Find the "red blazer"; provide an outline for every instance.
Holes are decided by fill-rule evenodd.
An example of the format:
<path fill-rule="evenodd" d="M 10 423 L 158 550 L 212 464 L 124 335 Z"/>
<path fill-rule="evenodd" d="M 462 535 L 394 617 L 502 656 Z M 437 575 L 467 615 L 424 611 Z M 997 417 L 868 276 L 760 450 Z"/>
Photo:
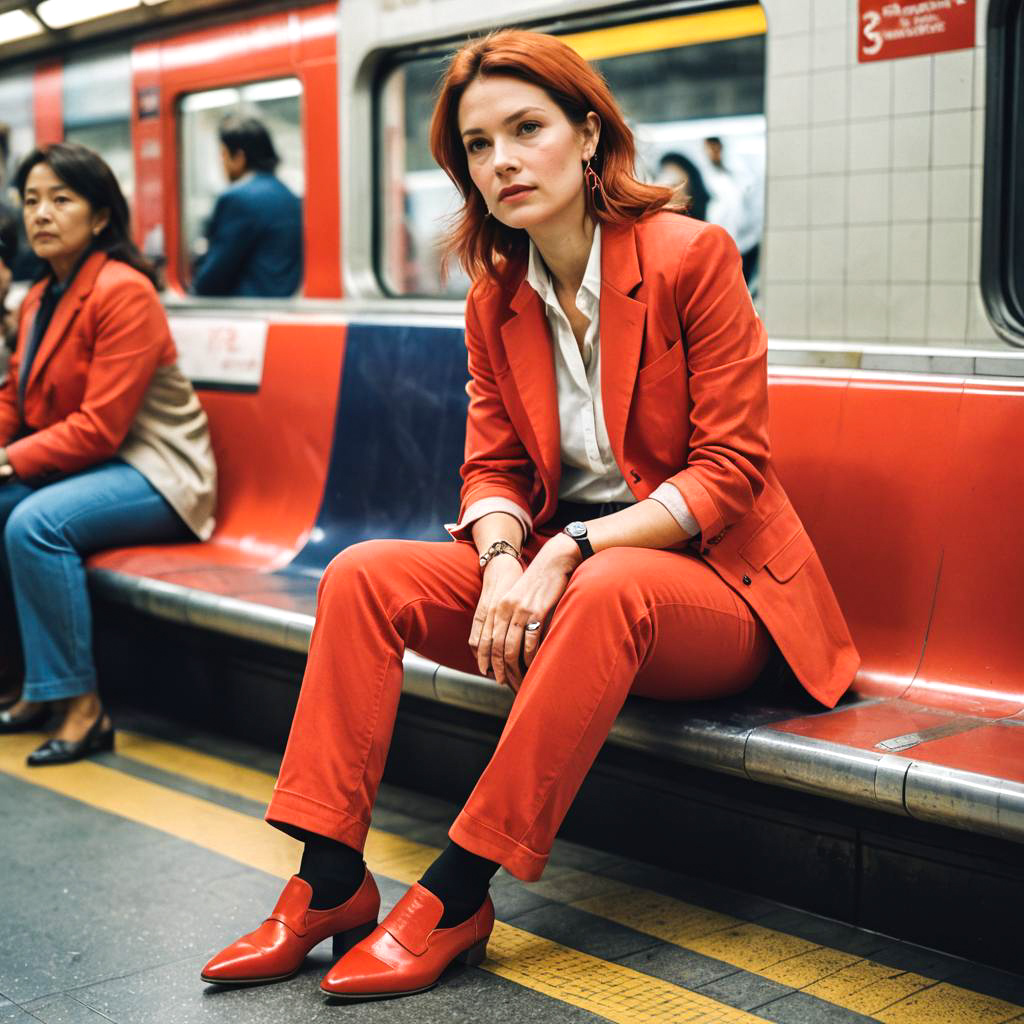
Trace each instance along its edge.
<path fill-rule="evenodd" d="M 30 289 L 21 307 L 17 349 L 11 358 L 8 380 L 0 390 L 0 440 L 17 475 L 23 478 L 72 473 L 113 457 L 121 446 L 138 413 L 156 368 L 174 361 L 176 353 L 162 305 L 152 284 L 138 271 L 101 253 L 92 253 L 81 266 L 68 291 L 59 302 L 33 361 L 24 395 L 24 409 L 18 409 L 18 388 L 21 360 L 46 283 L 40 281 Z"/>
<path fill-rule="evenodd" d="M 768 430 L 766 336 L 743 279 L 738 251 L 725 230 L 677 214 L 659 213 L 627 226 L 602 225 L 600 317 L 603 407 L 614 456 L 635 498 L 644 499 L 666 479 L 679 490 L 702 529 L 689 545 L 756 611 L 805 689 L 832 708 L 853 679 L 860 660 L 821 563 L 772 466 Z M 470 290 L 466 318 L 471 382 L 461 512 L 478 499 L 500 495 L 528 510 L 539 528 L 557 508 L 561 462 L 556 390 L 550 336 L 541 301 L 523 274 L 508 289 L 482 279 Z"/>

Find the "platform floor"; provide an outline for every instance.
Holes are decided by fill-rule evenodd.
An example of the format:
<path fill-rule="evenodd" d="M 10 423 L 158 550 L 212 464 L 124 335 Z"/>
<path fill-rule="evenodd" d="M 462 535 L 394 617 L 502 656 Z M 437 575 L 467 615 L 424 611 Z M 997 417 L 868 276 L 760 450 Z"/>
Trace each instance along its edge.
<path fill-rule="evenodd" d="M 733 891 L 568 843 L 559 843 L 543 881 L 527 887 L 500 872 L 493 890 L 499 920 L 481 968 L 454 968 L 431 993 L 386 1003 L 330 1004 L 317 987 L 329 964 L 329 943 L 315 950 L 298 976 L 282 984 L 250 989 L 216 989 L 198 980 L 207 957 L 266 916 L 298 859 L 298 845 L 261 821 L 277 762 L 273 754 L 150 719 L 120 715 L 117 753 L 72 766 L 32 770 L 23 763 L 40 735 L 0 738 L 0 1024 L 138 1024 L 352 1022 L 515 1024 L 614 1021 L 623 1024 L 840 1024 L 872 1020 L 896 1024 L 1024 1024 L 1024 977 L 995 971 Z M 456 808 L 405 790 L 383 788 L 366 856 L 389 908 L 434 857 Z"/>

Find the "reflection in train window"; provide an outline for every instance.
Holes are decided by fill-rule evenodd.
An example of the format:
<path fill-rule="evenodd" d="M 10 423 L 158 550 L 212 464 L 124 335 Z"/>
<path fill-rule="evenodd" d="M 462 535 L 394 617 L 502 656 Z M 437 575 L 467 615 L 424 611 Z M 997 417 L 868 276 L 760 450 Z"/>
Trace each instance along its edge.
<path fill-rule="evenodd" d="M 68 60 L 64 67 L 63 80 L 63 111 L 65 140 L 82 144 L 101 154 L 114 173 L 131 208 L 134 194 L 134 165 L 131 134 L 131 107 L 132 85 L 130 53 L 122 52 Z"/>
<path fill-rule="evenodd" d="M 748 4 L 711 12 L 662 18 L 565 35 L 565 40 L 604 73 L 637 138 L 639 177 L 682 188 L 691 200 L 691 214 L 724 225 L 744 255 L 744 270 L 753 293 L 757 291 L 759 247 L 763 228 L 765 156 L 764 82 L 765 22 L 761 6 Z M 428 144 L 429 122 L 444 56 L 412 58 L 396 67 L 385 80 L 380 106 L 382 139 L 379 272 L 387 289 L 395 294 L 464 296 L 469 283 L 458 268 L 450 266 L 448 282 L 441 281 L 439 244 L 448 221 L 462 204 L 456 189 L 431 160 Z"/>
<path fill-rule="evenodd" d="M 267 130 L 281 160 L 274 173 L 292 193 L 301 199 L 306 191 L 301 130 L 301 83 L 294 77 L 194 93 L 182 98 L 179 106 L 181 212 L 182 273 L 185 283 L 191 280 L 198 262 L 207 254 L 207 235 L 209 220 L 218 197 L 230 184 L 222 157 L 218 128 L 227 114 L 258 118 Z"/>

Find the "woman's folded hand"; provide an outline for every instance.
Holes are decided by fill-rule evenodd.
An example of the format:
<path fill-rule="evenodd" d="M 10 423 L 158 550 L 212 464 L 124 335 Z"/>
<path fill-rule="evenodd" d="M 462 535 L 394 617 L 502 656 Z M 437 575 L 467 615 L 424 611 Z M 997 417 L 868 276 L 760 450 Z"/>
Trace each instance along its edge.
<path fill-rule="evenodd" d="M 547 621 L 564 592 L 571 576 L 581 558 L 579 549 L 572 539 L 563 534 L 557 534 L 546 543 L 528 567 L 498 601 L 492 618 L 489 651 L 489 668 L 495 679 L 517 691 L 539 648 Z M 533 629 L 527 628 L 532 622 L 541 624 Z M 482 651 L 478 651 L 478 660 L 482 663 Z"/>

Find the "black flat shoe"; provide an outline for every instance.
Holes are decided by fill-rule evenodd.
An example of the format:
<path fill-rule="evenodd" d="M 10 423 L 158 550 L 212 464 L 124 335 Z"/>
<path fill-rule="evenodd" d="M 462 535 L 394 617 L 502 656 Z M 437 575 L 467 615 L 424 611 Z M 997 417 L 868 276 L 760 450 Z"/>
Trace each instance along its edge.
<path fill-rule="evenodd" d="M 31 731 L 41 727 L 50 717 L 52 710 L 48 704 L 43 703 L 33 710 L 24 712 L 20 714 L 11 714 L 9 710 L 0 711 L 0 734 L 4 734 Z"/>
<path fill-rule="evenodd" d="M 105 715 L 102 711 L 81 741 L 77 742 L 54 739 L 50 739 L 27 756 L 28 766 L 41 766 L 57 764 L 65 764 L 77 761 L 96 753 L 114 750 L 114 729 L 109 725 L 105 730 L 101 727 Z"/>

